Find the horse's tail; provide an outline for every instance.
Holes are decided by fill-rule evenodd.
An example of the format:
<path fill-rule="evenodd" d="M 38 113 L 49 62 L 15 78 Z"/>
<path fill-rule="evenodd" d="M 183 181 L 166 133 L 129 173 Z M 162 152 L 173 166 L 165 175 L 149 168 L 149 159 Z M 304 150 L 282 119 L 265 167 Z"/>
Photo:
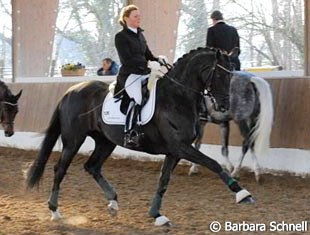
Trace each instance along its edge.
<path fill-rule="evenodd" d="M 254 150 L 256 154 L 260 155 L 266 152 L 269 147 L 270 141 L 270 136 L 272 127 L 274 110 L 273 109 L 272 93 L 269 84 L 263 79 L 259 77 L 254 76 L 250 78 L 252 83 L 254 83 L 257 90 L 260 104 L 260 110 L 259 114 L 257 118 L 256 124 L 254 127 L 250 138 L 251 142 L 254 141 Z"/>
<path fill-rule="evenodd" d="M 27 185 L 28 188 L 32 188 L 39 183 L 40 180 L 43 174 L 45 166 L 52 151 L 60 134 L 60 124 L 59 111 L 59 107 L 57 106 L 50 121 L 49 127 L 47 128 L 43 142 L 42 142 L 40 150 L 38 155 L 30 167 L 27 173 L 27 177 L 26 181 Z"/>

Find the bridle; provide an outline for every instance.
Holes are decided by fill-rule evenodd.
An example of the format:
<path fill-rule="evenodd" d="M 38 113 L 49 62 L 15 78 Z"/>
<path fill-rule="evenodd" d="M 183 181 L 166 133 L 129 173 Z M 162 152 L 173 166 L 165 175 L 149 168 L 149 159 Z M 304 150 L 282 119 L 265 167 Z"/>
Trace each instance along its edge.
<path fill-rule="evenodd" d="M 12 106 L 16 106 L 19 104 L 15 103 L 16 104 L 9 102 L 5 101 L 1 101 L 1 104 L 6 104 Z"/>
<path fill-rule="evenodd" d="M 208 69 L 212 67 L 207 76 L 206 82 L 203 86 L 205 89 L 202 91 L 198 91 L 195 89 L 188 87 L 185 86 L 172 77 L 167 74 L 169 73 L 164 74 L 164 77 L 168 78 L 171 81 L 180 86 L 184 89 L 192 92 L 199 95 L 203 101 L 205 96 L 208 96 L 213 104 L 215 108 L 215 110 L 219 110 L 219 106 L 214 96 L 211 91 L 211 85 L 214 78 L 214 73 L 217 67 L 230 74 L 232 74 L 232 71 L 219 64 L 217 59 L 216 58 L 213 65 L 206 65 L 202 67 L 201 72 L 201 73 Z M 174 67 L 169 64 L 165 63 L 164 65 L 167 69 L 168 71 L 172 69 Z M 208 81 L 209 83 L 207 87 L 207 85 Z"/>
<path fill-rule="evenodd" d="M 214 77 L 214 73 L 216 69 L 216 67 L 218 67 L 224 71 L 230 74 L 232 73 L 230 70 L 219 64 L 218 63 L 217 59 L 216 59 L 213 65 L 207 65 L 203 66 L 201 72 L 205 71 L 206 70 L 211 67 L 212 67 L 207 76 L 206 83 L 210 81 L 208 87 L 207 84 L 205 84 L 202 86 L 205 88 L 204 91 L 199 91 L 195 89 L 188 87 L 185 86 L 174 78 L 168 75 L 168 73 L 165 73 L 164 76 L 174 83 L 180 86 L 184 89 L 203 96 L 206 95 L 210 96 L 212 101 L 216 102 L 214 97 L 211 92 L 211 87 L 212 81 Z M 171 65 L 166 63 L 166 64 L 163 65 L 168 69 L 168 71 L 172 69 L 174 67 Z M 208 92 L 206 93 L 205 94 L 205 89 Z M 211 78 L 211 79 L 208 78 L 212 77 Z"/>

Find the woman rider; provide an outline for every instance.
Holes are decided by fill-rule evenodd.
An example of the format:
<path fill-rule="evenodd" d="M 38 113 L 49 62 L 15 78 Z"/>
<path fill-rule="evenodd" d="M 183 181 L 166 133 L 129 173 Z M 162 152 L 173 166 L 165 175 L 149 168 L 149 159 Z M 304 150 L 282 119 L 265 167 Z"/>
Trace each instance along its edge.
<path fill-rule="evenodd" d="M 138 7 L 134 5 L 128 5 L 121 10 L 119 21 L 123 28 L 123 29 L 115 35 L 115 44 L 119 57 L 121 63 L 121 67 L 117 79 L 117 83 L 115 93 L 116 94 L 125 87 L 127 93 L 131 99 L 131 101 L 127 110 L 125 127 L 124 146 L 127 147 L 138 147 L 140 134 L 136 124 L 137 120 L 137 117 L 141 110 L 142 96 L 141 87 L 142 89 L 142 82 L 147 79 L 151 71 L 148 67 L 148 61 L 157 61 L 163 65 L 167 60 L 165 56 L 159 56 L 159 58 L 154 57 L 148 46 L 145 38 L 140 27 L 140 13 Z"/>

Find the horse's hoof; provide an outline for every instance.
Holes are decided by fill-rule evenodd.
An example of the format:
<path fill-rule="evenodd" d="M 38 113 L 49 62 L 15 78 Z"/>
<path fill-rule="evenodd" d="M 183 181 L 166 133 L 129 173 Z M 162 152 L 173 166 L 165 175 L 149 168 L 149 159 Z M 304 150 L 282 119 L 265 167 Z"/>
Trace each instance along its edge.
<path fill-rule="evenodd" d="M 236 193 L 236 202 L 239 203 L 253 203 L 255 202 L 251 195 L 246 189 L 244 189 L 240 190 L 240 191 Z"/>
<path fill-rule="evenodd" d="M 156 218 L 155 221 L 155 226 L 168 226 L 168 227 L 172 226 L 171 221 L 165 216 L 160 216 Z"/>
<path fill-rule="evenodd" d="M 115 216 L 117 215 L 119 209 L 118 204 L 116 200 L 111 200 L 108 206 L 108 211 L 110 215 Z"/>
<path fill-rule="evenodd" d="M 51 220 L 54 221 L 62 219 L 62 217 L 58 209 L 55 211 L 51 211 Z"/>
<path fill-rule="evenodd" d="M 242 204 L 240 203 L 245 204 L 254 204 L 255 203 L 255 199 L 251 196 L 249 196 L 243 199 L 238 203 Z"/>
<path fill-rule="evenodd" d="M 191 167 L 188 173 L 189 176 L 196 174 L 198 174 L 199 170 L 197 166 L 191 166 Z"/>
<path fill-rule="evenodd" d="M 255 172 L 255 178 L 257 183 L 260 184 L 261 184 L 261 179 L 260 174 Z"/>

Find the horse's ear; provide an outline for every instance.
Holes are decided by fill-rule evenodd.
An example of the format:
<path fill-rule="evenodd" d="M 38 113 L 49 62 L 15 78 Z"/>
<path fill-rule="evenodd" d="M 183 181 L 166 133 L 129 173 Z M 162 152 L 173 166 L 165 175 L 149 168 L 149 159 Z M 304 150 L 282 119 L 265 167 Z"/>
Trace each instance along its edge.
<path fill-rule="evenodd" d="M 235 47 L 230 51 L 231 52 L 227 55 L 232 58 L 238 57 L 238 56 L 240 53 L 240 48 L 239 47 Z"/>
<path fill-rule="evenodd" d="M 21 91 L 16 95 L 15 96 L 16 100 L 18 100 L 19 99 L 21 95 L 23 90 L 19 90 Z"/>

